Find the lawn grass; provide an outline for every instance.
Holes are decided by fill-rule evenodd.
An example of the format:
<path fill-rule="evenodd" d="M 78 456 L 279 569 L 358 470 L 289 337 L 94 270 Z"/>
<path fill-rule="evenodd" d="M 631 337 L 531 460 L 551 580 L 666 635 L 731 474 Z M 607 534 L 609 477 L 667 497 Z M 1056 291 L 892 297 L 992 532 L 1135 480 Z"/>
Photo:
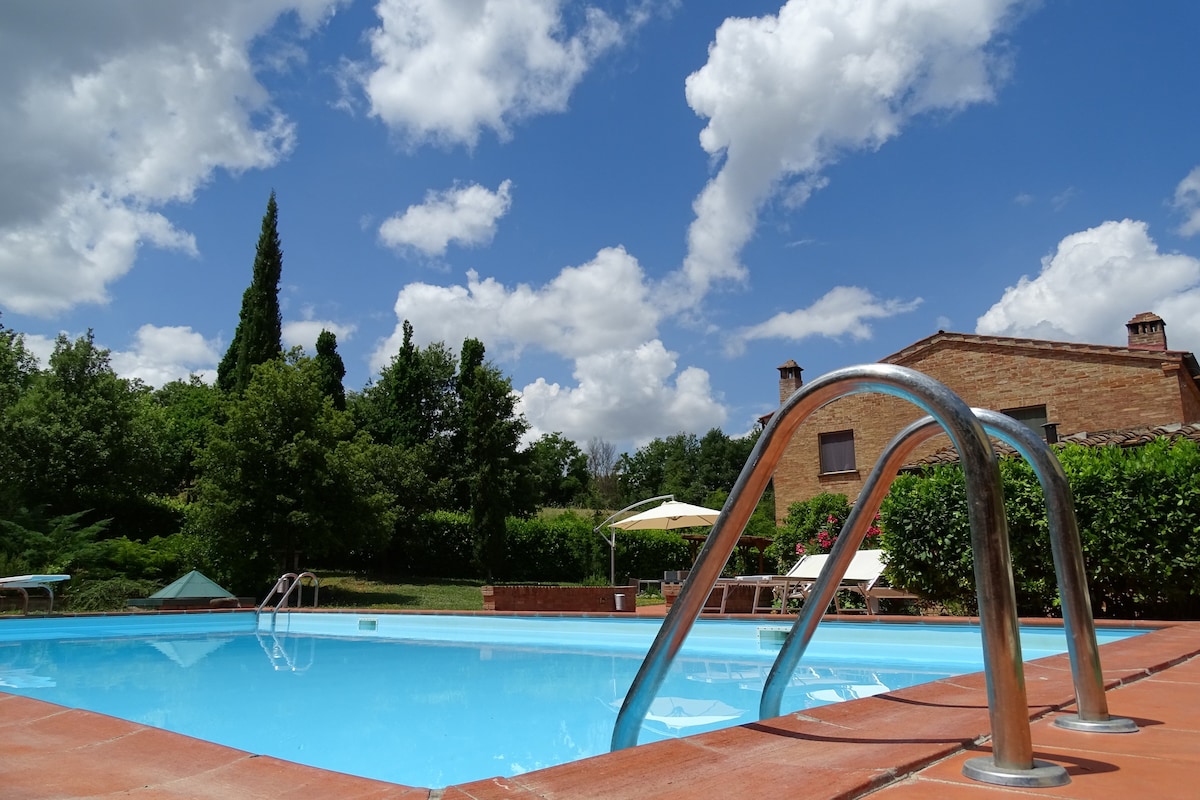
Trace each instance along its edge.
<path fill-rule="evenodd" d="M 320 607 L 444 610 L 482 610 L 483 605 L 481 588 L 483 581 L 463 579 L 425 579 L 407 578 L 394 580 L 382 577 L 368 578 L 358 574 L 343 572 L 317 572 L 320 583 Z"/>

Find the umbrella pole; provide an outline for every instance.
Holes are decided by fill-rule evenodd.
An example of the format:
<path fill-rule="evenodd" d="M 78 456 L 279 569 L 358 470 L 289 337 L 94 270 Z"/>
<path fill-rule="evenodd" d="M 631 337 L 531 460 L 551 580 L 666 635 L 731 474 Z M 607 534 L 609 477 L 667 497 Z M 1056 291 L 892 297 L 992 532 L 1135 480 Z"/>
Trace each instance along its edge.
<path fill-rule="evenodd" d="M 594 533 L 599 533 L 610 546 L 610 583 L 615 587 L 615 565 L 616 533 L 612 530 L 611 537 L 607 536 L 602 532 L 604 527 L 621 515 L 637 507 L 660 500 L 675 500 L 673 493 L 646 499 L 632 504 L 614 513 L 594 528 Z"/>

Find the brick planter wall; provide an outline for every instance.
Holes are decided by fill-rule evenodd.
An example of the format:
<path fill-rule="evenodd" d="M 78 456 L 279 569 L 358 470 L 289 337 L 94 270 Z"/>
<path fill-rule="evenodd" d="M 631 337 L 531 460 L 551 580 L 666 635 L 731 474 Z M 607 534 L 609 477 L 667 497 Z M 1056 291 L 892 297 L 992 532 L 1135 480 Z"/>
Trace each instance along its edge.
<path fill-rule="evenodd" d="M 636 613 L 637 585 L 612 587 L 580 587 L 519 585 L 515 586 L 486 586 L 482 587 L 484 610 L 495 611 L 558 611 Z M 617 594 L 624 595 L 624 608 L 619 611 L 616 606 Z"/>

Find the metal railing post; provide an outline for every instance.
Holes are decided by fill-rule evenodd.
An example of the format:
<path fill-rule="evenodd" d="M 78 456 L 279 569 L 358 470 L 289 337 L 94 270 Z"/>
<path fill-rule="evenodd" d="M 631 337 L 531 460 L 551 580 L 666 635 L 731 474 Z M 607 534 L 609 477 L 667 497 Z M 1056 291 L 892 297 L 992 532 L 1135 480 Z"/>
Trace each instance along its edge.
<path fill-rule="evenodd" d="M 598 533 L 610 547 L 610 583 L 615 587 L 615 567 L 616 533 L 611 531 L 611 538 L 603 533 L 604 527 L 624 513 L 645 504 L 659 500 L 674 500 L 674 494 L 668 494 L 650 498 L 633 503 L 614 513 L 594 528 L 594 533 Z"/>
<path fill-rule="evenodd" d="M 1077 713 L 1056 718 L 1055 725 L 1066 729 L 1106 733 L 1128 733 L 1138 731 L 1133 720 L 1109 715 L 1080 539 L 1070 486 L 1062 464 L 1039 435 L 1019 421 L 995 411 L 975 409 L 975 413 L 989 434 L 1009 444 L 1030 464 L 1041 486 L 1046 504 L 1053 561 L 1060 598 L 1076 697 Z"/>

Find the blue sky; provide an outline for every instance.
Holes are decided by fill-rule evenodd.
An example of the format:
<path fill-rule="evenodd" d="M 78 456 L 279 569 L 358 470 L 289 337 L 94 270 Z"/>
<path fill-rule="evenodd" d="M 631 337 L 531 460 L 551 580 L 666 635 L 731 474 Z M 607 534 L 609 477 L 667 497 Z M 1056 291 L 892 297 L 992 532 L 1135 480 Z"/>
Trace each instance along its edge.
<path fill-rule="evenodd" d="M 939 329 L 1122 344 L 1125 320 L 1145 310 L 1164 316 L 1172 349 L 1200 350 L 1200 47 L 1200 6 L 1189 2 L 938 0 L 743 2 L 492 0 L 209 0 L 205 2 L 16 0 L 0 6 L 0 320 L 44 357 L 59 331 L 75 337 L 91 327 L 119 373 L 155 385 L 193 373 L 210 376 L 232 336 L 268 193 L 277 191 L 284 259 L 281 293 L 286 342 L 311 348 L 322 326 L 336 332 L 351 391 L 361 389 L 396 353 L 401 320 L 410 319 L 420 342 L 478 337 L 519 394 L 534 434 L 558 431 L 582 444 L 597 436 L 626 449 L 681 431 L 743 433 L 777 404 L 777 365 L 794 358 L 811 378 L 841 366 L 875 361 Z"/>

